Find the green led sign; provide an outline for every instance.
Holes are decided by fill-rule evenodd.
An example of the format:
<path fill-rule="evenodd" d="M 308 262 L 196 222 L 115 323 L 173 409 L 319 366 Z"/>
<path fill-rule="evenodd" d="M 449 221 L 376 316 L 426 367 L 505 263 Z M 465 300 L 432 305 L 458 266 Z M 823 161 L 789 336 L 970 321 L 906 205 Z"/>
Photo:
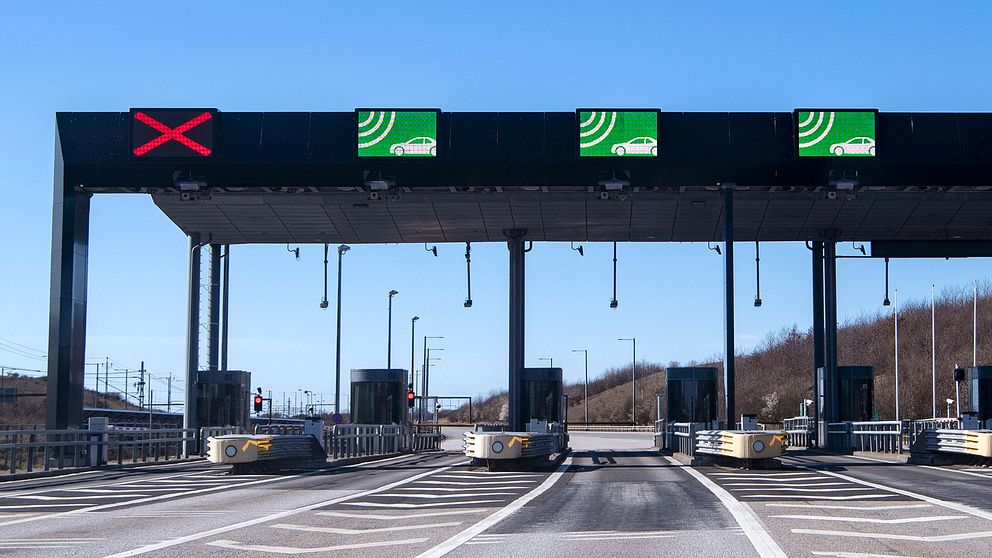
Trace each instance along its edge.
<path fill-rule="evenodd" d="M 876 157 L 875 111 L 870 110 L 862 111 L 847 110 L 841 111 L 817 111 L 797 110 L 795 114 L 797 143 L 797 153 L 799 157 Z"/>
<path fill-rule="evenodd" d="M 658 110 L 622 111 L 598 110 L 578 110 L 579 156 L 584 157 L 656 157 L 658 153 Z"/>
<path fill-rule="evenodd" d="M 362 157 L 436 157 L 438 152 L 437 129 L 438 111 L 392 110 L 361 110 L 357 110 L 357 156 Z"/>

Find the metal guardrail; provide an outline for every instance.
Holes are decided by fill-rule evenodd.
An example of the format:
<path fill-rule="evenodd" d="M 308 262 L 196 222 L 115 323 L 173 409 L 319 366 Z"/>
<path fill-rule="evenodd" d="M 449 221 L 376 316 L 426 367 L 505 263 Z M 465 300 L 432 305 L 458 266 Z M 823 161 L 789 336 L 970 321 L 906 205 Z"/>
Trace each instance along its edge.
<path fill-rule="evenodd" d="M 696 442 L 696 433 L 701 427 L 701 423 L 672 423 L 668 429 L 667 434 L 666 447 L 688 456 L 692 456 L 695 454 Z"/>
<path fill-rule="evenodd" d="M 812 447 L 813 440 L 814 422 L 811 417 L 804 416 L 788 418 L 783 420 L 783 429 L 786 433 L 787 445 L 790 447 L 803 447 L 807 448 Z"/>
<path fill-rule="evenodd" d="M 257 435 L 304 435 L 304 426 L 301 422 L 300 424 L 262 424 L 254 426 L 254 433 Z"/>
<path fill-rule="evenodd" d="M 850 442 L 850 448 L 855 451 L 860 451 L 880 453 L 894 453 L 901 454 L 904 450 L 904 424 L 900 421 L 870 421 L 866 422 L 851 422 L 849 428 L 851 437 Z"/>
<path fill-rule="evenodd" d="M 654 426 L 610 425 L 582 425 L 568 424 L 568 430 L 572 432 L 654 432 Z"/>
<path fill-rule="evenodd" d="M 407 432 L 405 426 L 395 425 L 374 425 L 340 424 L 329 427 L 325 427 L 323 444 L 328 456 L 334 459 L 358 457 L 393 453 L 397 453 L 405 450 L 407 446 Z"/>
<path fill-rule="evenodd" d="M 199 432 L 194 429 L 158 429 L 110 428 L 106 430 L 21 430 L 0 432 L 0 471 L 10 474 L 25 472 L 44 471 L 116 464 L 168 461 L 184 458 L 186 444 L 196 447 Z"/>
<path fill-rule="evenodd" d="M 441 427 L 438 425 L 429 424 L 427 425 L 414 425 L 412 430 L 410 442 L 409 446 L 411 451 L 417 452 L 424 451 L 435 451 L 440 450 L 441 443 L 444 437 L 441 432 Z"/>
<path fill-rule="evenodd" d="M 927 429 L 922 434 L 925 438 L 925 446 L 928 452 L 953 453 L 988 458 L 992 457 L 992 431 L 945 429 Z"/>

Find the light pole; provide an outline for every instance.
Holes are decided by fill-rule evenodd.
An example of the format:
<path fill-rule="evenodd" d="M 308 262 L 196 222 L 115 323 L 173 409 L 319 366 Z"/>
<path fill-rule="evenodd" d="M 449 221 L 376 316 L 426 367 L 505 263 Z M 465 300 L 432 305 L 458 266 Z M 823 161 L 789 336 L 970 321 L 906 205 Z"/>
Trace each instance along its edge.
<path fill-rule="evenodd" d="M 895 395 L 895 417 L 896 421 L 900 421 L 900 399 L 899 352 L 898 329 L 898 289 L 895 289 L 893 297 L 894 342 L 894 355 Z"/>
<path fill-rule="evenodd" d="M 391 318 L 392 314 L 392 298 L 399 293 L 395 290 L 390 290 L 388 293 L 388 315 L 387 338 L 387 369 L 391 369 L 391 330 L 392 322 Z"/>
<path fill-rule="evenodd" d="M 429 351 L 427 345 L 429 339 L 444 339 L 444 336 L 424 336 L 423 351 L 423 363 L 421 371 L 421 402 L 419 406 L 419 414 L 421 422 L 424 416 L 425 405 L 423 397 L 426 396 L 427 386 L 427 374 Z"/>
<path fill-rule="evenodd" d="M 544 361 L 548 361 L 549 363 L 549 368 L 553 368 L 553 358 L 551 357 L 541 357 L 537 360 Z"/>
<path fill-rule="evenodd" d="M 632 341 L 632 425 L 636 427 L 636 338 L 619 338 L 618 341 Z"/>
<path fill-rule="evenodd" d="M 304 393 L 307 397 L 307 405 L 308 409 L 307 410 L 311 412 L 312 415 L 313 397 L 313 392 L 305 389 Z"/>
<path fill-rule="evenodd" d="M 584 352 L 585 368 L 584 397 L 584 421 L 588 426 L 589 420 L 588 391 L 588 350 L 584 349 L 579 350 L 572 350 L 573 353 L 578 352 Z"/>
<path fill-rule="evenodd" d="M 411 363 L 409 371 L 410 376 L 409 379 L 409 384 L 413 387 L 415 381 L 414 379 L 415 371 L 414 367 L 415 357 L 415 326 L 416 322 L 420 319 L 419 316 L 413 316 L 411 319 Z"/>
<path fill-rule="evenodd" d="M 946 416 L 947 418 L 951 418 L 951 408 L 952 404 L 954 404 L 955 400 L 949 398 L 947 399 L 946 400 L 947 408 L 947 412 Z"/>
<path fill-rule="evenodd" d="M 338 269 L 337 292 L 336 339 L 335 387 L 334 412 L 335 415 L 340 415 L 340 397 L 341 375 L 341 317 L 342 295 L 342 256 L 351 249 L 346 245 L 338 245 Z"/>

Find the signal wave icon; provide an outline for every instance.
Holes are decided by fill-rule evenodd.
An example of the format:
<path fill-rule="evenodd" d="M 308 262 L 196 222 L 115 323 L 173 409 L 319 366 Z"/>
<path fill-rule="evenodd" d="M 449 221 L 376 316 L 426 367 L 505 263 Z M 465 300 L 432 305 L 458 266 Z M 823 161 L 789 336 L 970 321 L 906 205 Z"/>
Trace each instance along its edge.
<path fill-rule="evenodd" d="M 358 123 L 358 128 L 359 148 L 366 148 L 377 144 L 387 137 L 391 130 L 394 124 L 396 116 L 396 111 L 371 111 L 366 118 Z"/>
<path fill-rule="evenodd" d="M 829 134 L 834 124 L 835 112 L 809 112 L 804 120 L 800 121 L 798 125 L 799 147 L 806 148 L 819 144 Z"/>
<path fill-rule="evenodd" d="M 600 143 L 608 137 L 612 132 L 616 123 L 617 117 L 617 112 L 602 112 L 591 112 L 589 118 L 584 121 L 580 122 L 580 148 L 586 148 L 594 146 Z M 607 125 L 607 118 L 609 121 Z"/>

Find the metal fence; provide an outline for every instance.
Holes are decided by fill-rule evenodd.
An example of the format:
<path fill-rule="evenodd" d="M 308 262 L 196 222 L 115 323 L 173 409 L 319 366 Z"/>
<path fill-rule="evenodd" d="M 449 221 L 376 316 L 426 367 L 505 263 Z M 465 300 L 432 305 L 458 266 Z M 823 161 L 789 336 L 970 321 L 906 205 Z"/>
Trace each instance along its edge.
<path fill-rule="evenodd" d="M 405 450 L 407 434 L 405 426 L 396 425 L 368 425 L 345 424 L 325 427 L 323 444 L 328 456 L 334 459 L 359 457 L 384 454 L 397 453 Z"/>
<path fill-rule="evenodd" d="M 115 464 L 154 462 L 174 460 L 183 457 L 187 444 L 196 444 L 198 433 L 195 429 L 152 429 L 113 428 L 106 430 L 21 430 L 0 432 L 0 470 L 9 474 Z"/>
<path fill-rule="evenodd" d="M 904 424 L 900 421 L 870 421 L 866 422 L 850 422 L 850 448 L 854 451 L 860 451 L 882 453 L 894 453 L 901 454 L 904 450 Z"/>
<path fill-rule="evenodd" d="M 787 418 L 783 420 L 783 428 L 787 437 L 787 445 L 790 447 L 802 447 L 807 448 L 812 447 L 813 438 L 814 422 L 811 417 L 805 416 Z"/>
<path fill-rule="evenodd" d="M 441 427 L 433 424 L 419 424 L 413 426 L 411 433 L 411 437 L 409 446 L 411 451 L 417 452 L 424 451 L 435 451 L 439 450 L 444 437 L 441 432 Z"/>
<path fill-rule="evenodd" d="M 666 442 L 666 447 L 683 454 L 690 456 L 695 455 L 696 439 L 696 433 L 701 427 L 703 423 L 672 423 L 668 430 L 668 436 Z"/>

